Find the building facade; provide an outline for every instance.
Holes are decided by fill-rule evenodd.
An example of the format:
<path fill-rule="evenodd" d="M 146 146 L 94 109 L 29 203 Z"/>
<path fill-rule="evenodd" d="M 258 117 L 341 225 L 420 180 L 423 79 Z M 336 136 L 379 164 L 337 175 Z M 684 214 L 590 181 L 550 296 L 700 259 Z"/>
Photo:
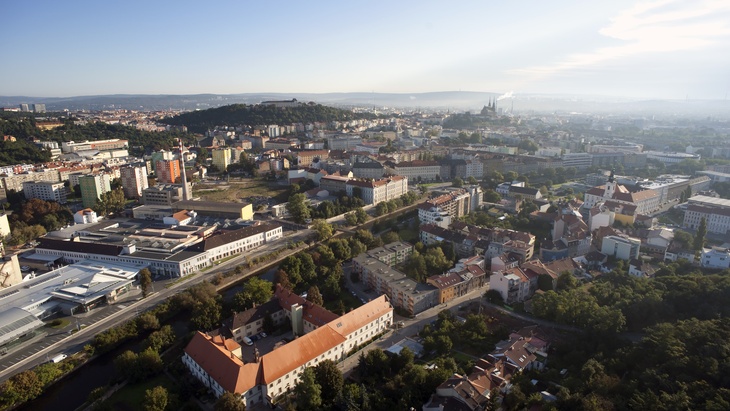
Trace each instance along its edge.
<path fill-rule="evenodd" d="M 111 191 L 111 187 L 110 176 L 107 174 L 98 174 L 96 175 L 86 175 L 79 177 L 79 184 L 81 191 L 83 206 L 86 208 L 93 208 L 104 193 Z"/>
<path fill-rule="evenodd" d="M 122 187 L 126 198 L 130 198 L 138 199 L 142 197 L 143 191 L 149 187 L 147 168 L 143 163 L 139 165 L 132 165 L 121 168 L 120 172 L 121 176 Z"/>
<path fill-rule="evenodd" d="M 28 199 L 36 198 L 48 201 L 54 201 L 64 205 L 67 201 L 66 189 L 63 182 L 23 182 L 23 190 L 25 198 Z"/>

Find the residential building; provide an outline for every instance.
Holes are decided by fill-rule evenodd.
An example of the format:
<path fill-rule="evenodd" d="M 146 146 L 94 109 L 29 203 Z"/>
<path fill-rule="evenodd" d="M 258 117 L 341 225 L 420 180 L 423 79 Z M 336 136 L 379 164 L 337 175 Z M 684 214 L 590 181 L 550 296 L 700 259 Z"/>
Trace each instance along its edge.
<path fill-rule="evenodd" d="M 297 164 L 299 168 L 304 168 L 311 167 L 312 163 L 316 163 L 322 160 L 328 159 L 329 155 L 329 150 L 302 150 L 297 153 Z"/>
<path fill-rule="evenodd" d="M 31 171 L 0 176 L 0 181 L 2 181 L 2 187 L 6 191 L 13 190 L 17 192 L 23 190 L 23 183 L 28 182 L 37 182 L 41 181 L 56 182 L 61 181 L 58 170 L 52 169 L 50 170 L 45 170 L 36 172 Z"/>
<path fill-rule="evenodd" d="M 531 296 L 530 280 L 526 273 L 519 267 L 515 267 L 499 272 L 493 272 L 489 279 L 490 290 L 494 290 L 498 292 L 506 304 L 512 304 L 525 301 Z"/>
<path fill-rule="evenodd" d="M 713 247 L 709 248 L 705 248 L 702 250 L 702 254 L 700 262 L 702 267 L 716 269 L 726 269 L 730 268 L 730 250 L 726 248 L 718 247 Z"/>
<path fill-rule="evenodd" d="M 455 298 L 465 295 L 472 291 L 481 287 L 486 284 L 486 274 L 484 270 L 484 259 L 480 256 L 474 256 L 474 257 L 462 259 L 455 268 L 446 273 L 429 277 L 426 282 L 435 287 L 438 291 L 438 304 L 447 303 Z"/>
<path fill-rule="evenodd" d="M 99 221 L 96 212 L 90 208 L 86 208 L 78 211 L 74 215 L 74 224 L 85 224 L 96 223 Z"/>
<path fill-rule="evenodd" d="M 394 176 L 372 181 L 364 181 L 352 179 L 347 181 L 345 188 L 348 196 L 354 196 L 359 197 L 367 204 L 377 205 L 379 203 L 385 201 L 389 201 L 400 197 L 408 192 L 408 179 L 403 176 Z"/>
<path fill-rule="evenodd" d="M 231 163 L 231 149 L 228 147 L 221 148 L 217 148 L 212 151 L 212 165 L 218 168 L 218 170 L 222 172 L 226 172 L 228 167 Z"/>
<path fill-rule="evenodd" d="M 23 182 L 23 192 L 26 199 L 36 198 L 48 201 L 54 201 L 64 205 L 67 201 L 66 188 L 62 182 Z"/>
<path fill-rule="evenodd" d="M 607 236 L 602 239 L 601 253 L 628 261 L 632 259 L 638 259 L 640 250 L 641 242 L 639 239 L 630 237 L 612 236 Z"/>
<path fill-rule="evenodd" d="M 218 397 L 227 391 L 236 394 L 247 407 L 253 407 L 258 404 L 269 406 L 295 387 L 304 368 L 313 367 L 325 360 L 342 361 L 354 347 L 364 343 L 386 330 L 392 324 L 393 308 L 385 296 L 381 296 L 360 307 L 285 344 L 270 352 L 259 355 L 256 349 L 253 355 L 246 356 L 240 345 L 233 340 L 197 332 L 184 350 L 183 362 L 195 377 L 199 380 Z M 293 329 L 301 329 L 302 315 L 301 307 L 292 306 L 291 313 Z"/>
<path fill-rule="evenodd" d="M 461 189 L 435 197 L 419 205 L 419 219 L 422 223 L 431 224 L 437 224 L 440 213 L 444 212 L 451 217 L 451 221 L 455 221 L 458 218 L 467 215 L 471 210 L 472 201 L 470 193 L 466 189 Z"/>
<path fill-rule="evenodd" d="M 398 163 L 390 162 L 385 163 L 388 173 L 408 177 L 411 182 L 431 182 L 439 180 L 441 167 L 438 162 L 434 161 L 414 160 L 412 161 L 402 161 Z"/>
<path fill-rule="evenodd" d="M 93 208 L 104 193 L 111 191 L 111 187 L 110 176 L 107 174 L 97 174 L 95 175 L 87 175 L 79 177 L 79 183 L 81 191 L 83 206 L 86 208 Z"/>
<path fill-rule="evenodd" d="M 143 164 L 136 165 L 132 165 L 123 167 L 120 169 L 122 186 L 126 198 L 134 199 L 138 199 L 142 197 L 143 191 L 149 187 L 147 167 Z"/>
<path fill-rule="evenodd" d="M 706 222 L 707 231 L 714 234 L 727 235 L 730 231 L 730 200 L 699 195 L 690 198 L 686 208 L 683 223 L 683 227 L 696 230 L 699 226 L 703 217 Z"/>
<path fill-rule="evenodd" d="M 157 181 L 158 183 L 169 184 L 174 184 L 179 183 L 181 176 L 180 162 L 175 159 L 170 160 L 158 160 L 155 167 L 156 171 Z"/>
<path fill-rule="evenodd" d="M 385 167 L 381 163 L 374 161 L 367 162 L 357 162 L 353 165 L 352 170 L 353 175 L 355 178 L 368 179 L 381 179 L 385 173 Z"/>

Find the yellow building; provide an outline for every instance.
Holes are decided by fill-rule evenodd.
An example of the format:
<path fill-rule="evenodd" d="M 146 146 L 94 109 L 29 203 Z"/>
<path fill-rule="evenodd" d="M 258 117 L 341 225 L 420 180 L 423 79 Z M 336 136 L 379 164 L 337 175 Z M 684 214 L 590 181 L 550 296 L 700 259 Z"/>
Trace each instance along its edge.
<path fill-rule="evenodd" d="M 231 149 L 226 147 L 227 148 L 220 148 L 213 150 L 212 155 L 212 164 L 217 167 L 221 172 L 226 171 L 228 166 L 230 165 L 231 159 Z"/>

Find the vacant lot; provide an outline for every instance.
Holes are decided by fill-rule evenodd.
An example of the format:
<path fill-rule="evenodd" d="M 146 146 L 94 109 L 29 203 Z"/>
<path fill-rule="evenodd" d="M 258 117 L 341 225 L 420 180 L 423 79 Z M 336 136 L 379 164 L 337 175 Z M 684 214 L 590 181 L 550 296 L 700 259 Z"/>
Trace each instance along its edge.
<path fill-rule="evenodd" d="M 247 179 L 249 180 L 214 183 L 197 183 L 193 191 L 195 196 L 207 201 L 232 202 L 243 202 L 246 198 L 254 196 L 259 197 L 273 197 L 277 203 L 286 201 L 288 196 L 288 187 L 260 179 Z"/>

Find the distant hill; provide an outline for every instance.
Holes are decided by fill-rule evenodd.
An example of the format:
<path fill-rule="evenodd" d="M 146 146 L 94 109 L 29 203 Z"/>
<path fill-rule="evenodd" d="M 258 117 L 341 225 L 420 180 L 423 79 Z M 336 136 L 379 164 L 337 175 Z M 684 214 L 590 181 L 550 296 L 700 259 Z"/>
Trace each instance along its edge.
<path fill-rule="evenodd" d="M 59 98 L 16 96 L 0 96 L 0 107 L 16 107 L 22 103 L 45 103 L 48 111 L 77 110 L 127 109 L 136 110 L 200 110 L 235 104 L 257 104 L 267 100 L 285 100 L 294 98 L 303 102 L 312 102 L 346 108 L 354 106 L 364 107 L 462 111 L 477 112 L 492 99 L 498 98 L 500 93 L 460 91 L 419 93 L 377 93 L 357 92 L 335 93 L 267 93 L 171 95 L 114 95 L 82 96 Z M 496 106 L 505 112 L 524 113 L 543 113 L 568 112 L 625 114 L 643 116 L 658 114 L 701 117 L 716 116 L 727 118 L 730 107 L 730 100 L 648 100 L 600 96 L 532 94 L 515 92 L 513 97 L 500 100 Z"/>
<path fill-rule="evenodd" d="M 364 113 L 357 113 L 347 110 L 312 103 L 288 108 L 277 108 L 272 105 L 251 105 L 237 104 L 197 111 L 190 111 L 161 121 L 166 124 L 187 126 L 190 131 L 201 133 L 216 126 L 232 126 L 245 125 L 250 126 L 274 124 L 310 123 L 317 122 L 346 121 L 361 118 L 374 118 L 374 114 Z"/>

